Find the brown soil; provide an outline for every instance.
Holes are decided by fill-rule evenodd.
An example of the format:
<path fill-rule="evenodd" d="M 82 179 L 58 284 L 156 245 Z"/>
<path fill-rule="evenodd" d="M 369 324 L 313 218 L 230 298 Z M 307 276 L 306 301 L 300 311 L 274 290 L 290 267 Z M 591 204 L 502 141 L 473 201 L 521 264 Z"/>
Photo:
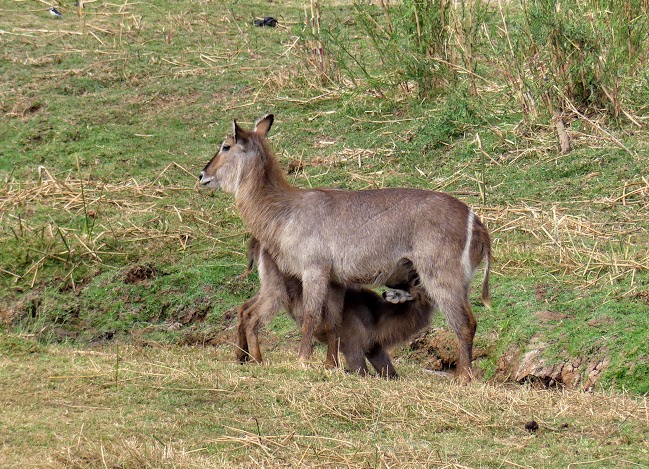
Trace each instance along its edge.
<path fill-rule="evenodd" d="M 454 333 L 446 329 L 438 328 L 434 328 L 423 333 L 414 339 L 410 345 L 411 355 L 417 362 L 422 364 L 425 368 L 435 371 L 443 371 L 454 369 L 457 363 L 458 356 L 457 339 Z M 484 348 L 478 347 L 474 347 L 473 355 L 475 360 L 487 356 L 487 352 Z"/>
<path fill-rule="evenodd" d="M 141 265 L 135 266 L 128 270 L 126 273 L 124 282 L 128 284 L 139 283 L 143 282 L 149 279 L 156 277 L 158 273 L 156 267 L 150 264 Z"/>

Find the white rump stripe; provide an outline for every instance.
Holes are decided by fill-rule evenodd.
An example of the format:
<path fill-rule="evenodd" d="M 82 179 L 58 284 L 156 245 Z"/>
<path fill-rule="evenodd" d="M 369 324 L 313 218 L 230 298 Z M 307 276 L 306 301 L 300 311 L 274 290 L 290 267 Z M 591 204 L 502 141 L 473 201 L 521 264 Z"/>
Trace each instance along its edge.
<path fill-rule="evenodd" d="M 470 248 L 472 240 L 473 230 L 475 215 L 472 210 L 469 210 L 467 222 L 467 231 L 465 245 L 462 253 L 461 260 L 462 265 L 464 269 L 466 278 L 471 279 L 474 273 L 470 258 Z"/>

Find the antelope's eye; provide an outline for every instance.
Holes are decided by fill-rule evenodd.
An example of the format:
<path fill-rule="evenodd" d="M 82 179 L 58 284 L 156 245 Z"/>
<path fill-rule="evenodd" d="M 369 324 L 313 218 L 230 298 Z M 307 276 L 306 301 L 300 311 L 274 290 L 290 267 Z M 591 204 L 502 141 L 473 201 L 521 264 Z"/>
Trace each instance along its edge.
<path fill-rule="evenodd" d="M 222 151 L 228 151 L 230 149 L 230 145 L 224 144 L 222 146 Z"/>

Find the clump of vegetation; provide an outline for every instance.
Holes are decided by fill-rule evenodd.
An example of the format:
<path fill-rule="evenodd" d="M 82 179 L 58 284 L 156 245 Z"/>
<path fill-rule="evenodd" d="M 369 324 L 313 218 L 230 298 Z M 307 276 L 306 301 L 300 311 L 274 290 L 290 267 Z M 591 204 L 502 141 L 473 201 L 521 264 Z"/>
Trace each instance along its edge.
<path fill-rule="evenodd" d="M 452 2 L 427 0 L 408 0 L 394 6 L 382 1 L 379 8 L 355 2 L 355 17 L 369 40 L 370 49 L 353 46 L 341 23 L 335 23 L 318 34 L 324 43 L 320 50 L 335 54 L 339 68 L 354 79 L 367 78 L 368 84 L 384 95 L 390 87 L 407 94 L 414 92 L 419 98 L 449 95 L 459 87 L 469 90 L 476 97 L 487 89 L 504 84 L 521 107 L 517 110 L 532 122 L 547 121 L 557 113 L 569 115 L 602 115 L 639 124 L 637 112 L 643 103 L 631 94 L 635 81 L 642 78 L 647 58 L 647 35 L 649 28 L 646 2 L 639 0 L 624 3 L 595 0 L 499 2 L 495 4 L 481 0 Z"/>
<path fill-rule="evenodd" d="M 627 118 L 637 122 L 632 113 L 638 103 L 628 94 L 629 83 L 638 77 L 643 62 L 647 60 L 645 46 L 649 23 L 647 19 L 647 3 L 642 1 L 621 2 L 585 1 L 555 2 L 532 0 L 523 3 L 521 12 L 524 21 L 520 27 L 521 32 L 513 41 L 511 58 L 518 66 L 509 73 L 519 82 L 519 93 L 530 97 L 527 102 L 521 99 L 521 103 L 532 119 L 540 115 L 551 115 L 556 111 L 563 113 L 603 114 L 616 118 Z"/>

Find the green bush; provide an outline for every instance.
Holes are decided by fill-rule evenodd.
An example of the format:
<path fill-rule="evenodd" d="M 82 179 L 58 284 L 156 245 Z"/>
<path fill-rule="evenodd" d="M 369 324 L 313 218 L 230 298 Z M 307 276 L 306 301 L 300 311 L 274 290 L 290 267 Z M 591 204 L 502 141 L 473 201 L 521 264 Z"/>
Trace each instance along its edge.
<path fill-rule="evenodd" d="M 522 91 L 530 100 L 522 107 L 531 117 L 551 115 L 555 112 L 599 112 L 617 118 L 622 115 L 627 103 L 622 101 L 628 78 L 638 75 L 640 60 L 645 49 L 647 30 L 646 2 L 639 1 L 623 2 L 592 0 L 572 0 L 560 2 L 553 0 L 526 0 L 522 5 L 523 24 L 514 38 L 512 75 L 519 74 Z"/>
<path fill-rule="evenodd" d="M 382 2 L 380 7 L 360 2 L 355 2 L 353 28 L 360 29 L 370 48 L 362 48 L 345 21 L 323 21 L 323 28 L 316 33 L 325 55 L 332 56 L 337 72 L 330 75 L 344 83 L 352 81 L 356 87 L 364 83 L 382 96 L 399 91 L 419 98 L 446 97 L 459 88 L 469 89 L 474 97 L 504 85 L 518 102 L 520 111 L 531 122 L 546 121 L 556 113 L 595 113 L 615 118 L 626 117 L 633 120 L 632 114 L 643 105 L 639 97 L 637 82 L 644 78 L 649 26 L 646 0 L 623 2 L 592 0 L 527 0 L 498 5 L 480 0 L 455 2 L 426 0 L 405 0 L 402 4 L 391 6 Z"/>

